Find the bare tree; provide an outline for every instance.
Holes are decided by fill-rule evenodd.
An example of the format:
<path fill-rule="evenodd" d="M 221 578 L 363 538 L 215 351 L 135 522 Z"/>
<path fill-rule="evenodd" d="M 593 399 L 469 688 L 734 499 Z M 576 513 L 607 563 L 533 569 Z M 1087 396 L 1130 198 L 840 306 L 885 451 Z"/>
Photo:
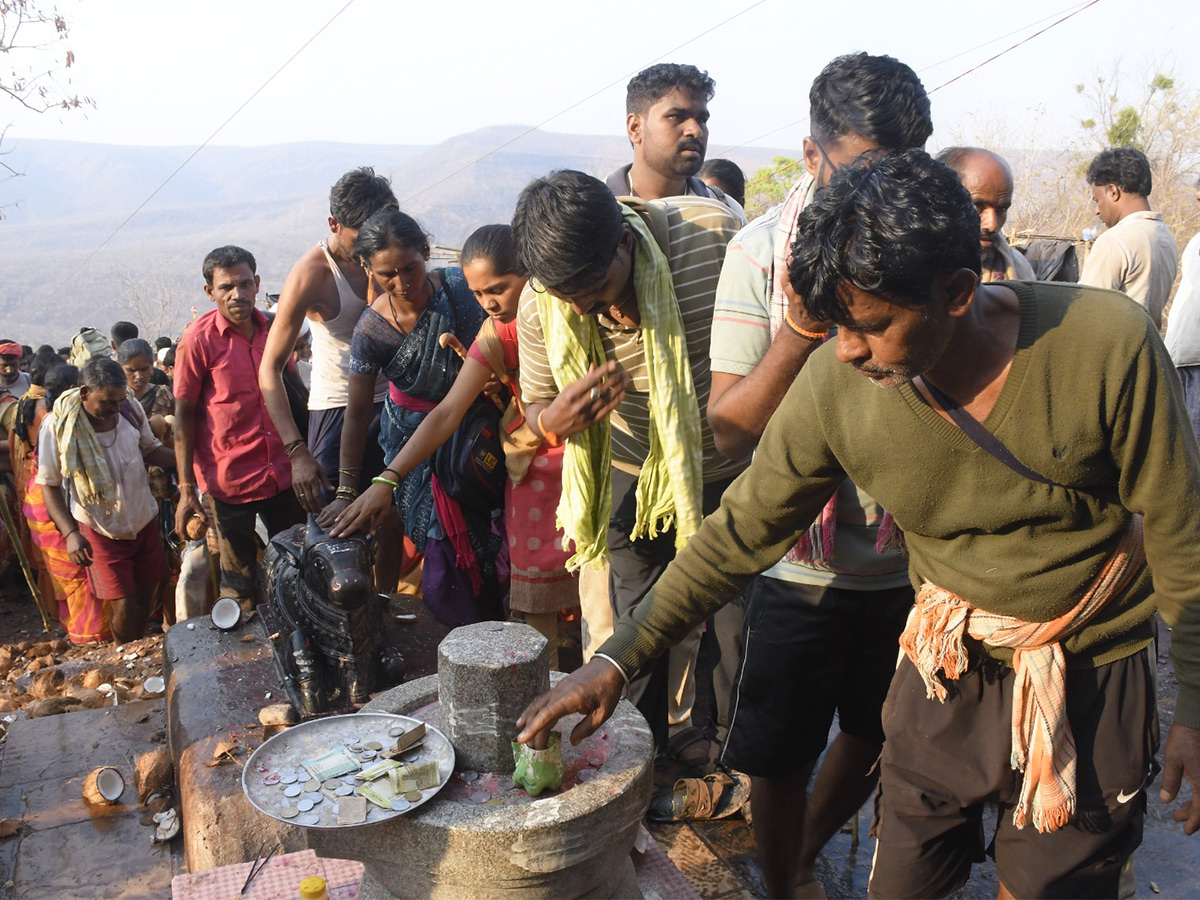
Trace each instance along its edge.
<path fill-rule="evenodd" d="M 193 294 L 164 271 L 141 267 L 121 265 L 116 273 L 122 288 L 118 301 L 132 311 L 134 320 L 139 326 L 143 335 L 152 341 L 155 336 L 166 335 L 178 338 L 190 316 L 188 298 Z"/>
<path fill-rule="evenodd" d="M 43 113 L 56 109 L 68 111 L 96 105 L 92 99 L 74 92 L 68 72 L 74 65 L 74 53 L 62 43 L 68 39 L 68 24 L 54 6 L 34 0 L 0 0 L 0 58 L 4 66 L 0 69 L 0 97 L 6 97 L 30 111 Z M 0 153 L 0 165 L 12 175 L 20 174 L 5 163 Z M 7 129 L 0 127 L 0 144 Z"/>

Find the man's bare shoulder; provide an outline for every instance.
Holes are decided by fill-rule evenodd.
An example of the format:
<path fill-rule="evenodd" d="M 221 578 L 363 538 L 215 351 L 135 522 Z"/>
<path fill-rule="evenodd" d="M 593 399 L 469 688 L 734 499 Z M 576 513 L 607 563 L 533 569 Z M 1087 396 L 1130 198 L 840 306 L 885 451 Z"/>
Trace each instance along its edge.
<path fill-rule="evenodd" d="M 340 304 L 337 286 L 322 246 L 316 245 L 304 253 L 293 266 L 286 279 L 280 293 L 280 306 L 285 309 L 298 309 L 307 315 L 313 314 L 320 319 L 336 317 Z"/>

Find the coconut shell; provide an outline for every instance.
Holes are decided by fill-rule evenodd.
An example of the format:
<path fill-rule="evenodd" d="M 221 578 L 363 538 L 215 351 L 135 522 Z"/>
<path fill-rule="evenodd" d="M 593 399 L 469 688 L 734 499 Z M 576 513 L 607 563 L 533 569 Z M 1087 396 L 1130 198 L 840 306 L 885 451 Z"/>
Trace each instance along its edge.
<path fill-rule="evenodd" d="M 194 515 L 188 519 L 185 525 L 185 532 L 187 540 L 198 540 L 204 537 L 208 528 L 207 522 L 200 515 Z"/>
<path fill-rule="evenodd" d="M 158 748 L 141 755 L 137 762 L 135 772 L 135 784 L 137 788 L 139 802 L 144 803 L 149 796 L 169 786 L 173 778 L 173 768 L 170 755 L 166 748 Z"/>
<path fill-rule="evenodd" d="M 81 709 L 84 704 L 79 699 L 69 696 L 60 696 L 43 699 L 35 700 L 25 707 L 26 717 L 32 719 L 56 715 Z"/>
<path fill-rule="evenodd" d="M 44 699 L 62 694 L 65 679 L 61 670 L 57 669 L 47 671 L 36 674 L 30 682 L 29 693 L 38 699 Z"/>
<path fill-rule="evenodd" d="M 82 674 L 81 683 L 84 688 L 96 689 L 102 684 L 108 681 L 108 676 L 102 669 L 91 669 Z"/>
<path fill-rule="evenodd" d="M 94 689 L 79 687 L 72 687 L 64 695 L 76 698 L 87 708 L 96 709 L 111 703 L 102 693 Z"/>
<path fill-rule="evenodd" d="M 124 779 L 117 770 L 110 767 L 100 767 L 95 769 L 85 778 L 82 788 L 83 799 L 90 805 L 112 805 L 118 800 L 124 789 Z M 110 788 L 106 791 L 102 788 Z"/>

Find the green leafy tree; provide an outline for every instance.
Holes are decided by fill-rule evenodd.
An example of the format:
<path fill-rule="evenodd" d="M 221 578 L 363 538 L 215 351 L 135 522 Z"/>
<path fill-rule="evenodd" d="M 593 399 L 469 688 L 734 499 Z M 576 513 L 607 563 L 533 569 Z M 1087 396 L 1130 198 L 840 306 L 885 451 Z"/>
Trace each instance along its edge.
<path fill-rule="evenodd" d="M 1149 158 L 1154 178 L 1151 206 L 1162 213 L 1181 246 L 1200 228 L 1200 216 L 1196 209 L 1194 186 L 1197 171 L 1200 167 L 1200 94 L 1190 90 L 1177 79 L 1166 63 L 1158 62 L 1134 77 L 1122 72 L 1121 61 L 1116 61 L 1109 70 L 1075 86 L 1076 93 L 1083 99 L 1088 115 L 1080 123 L 1093 152 L 1106 147 L 1124 146 L 1138 149 Z M 1091 158 L 1084 154 L 1081 170 Z"/>
<path fill-rule="evenodd" d="M 802 162 L 782 155 L 773 158 L 772 165 L 760 168 L 746 183 L 746 213 L 751 220 L 783 201 L 788 190 L 803 173 Z"/>

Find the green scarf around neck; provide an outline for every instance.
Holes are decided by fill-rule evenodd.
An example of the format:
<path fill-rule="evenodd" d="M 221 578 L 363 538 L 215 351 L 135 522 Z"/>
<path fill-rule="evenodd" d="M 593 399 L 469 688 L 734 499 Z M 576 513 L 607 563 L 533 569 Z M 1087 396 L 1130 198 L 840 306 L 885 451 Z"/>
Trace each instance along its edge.
<path fill-rule="evenodd" d="M 702 517 L 702 488 L 700 412 L 691 375 L 683 325 L 668 260 L 638 212 L 622 205 L 625 222 L 633 232 L 633 275 L 649 384 L 649 453 L 642 466 L 636 489 L 636 518 L 631 538 L 653 538 L 675 527 L 675 549 L 682 548 L 697 529 Z M 566 564 L 572 572 L 589 563 L 598 568 L 607 560 L 607 529 L 611 511 L 611 425 L 607 418 L 567 439 L 557 520 L 566 540 L 574 544 L 574 554 Z M 545 291 L 537 291 L 537 303 L 550 365 L 559 390 L 587 375 L 590 364 L 603 365 L 605 356 L 596 319 L 579 315 L 567 303 Z"/>

